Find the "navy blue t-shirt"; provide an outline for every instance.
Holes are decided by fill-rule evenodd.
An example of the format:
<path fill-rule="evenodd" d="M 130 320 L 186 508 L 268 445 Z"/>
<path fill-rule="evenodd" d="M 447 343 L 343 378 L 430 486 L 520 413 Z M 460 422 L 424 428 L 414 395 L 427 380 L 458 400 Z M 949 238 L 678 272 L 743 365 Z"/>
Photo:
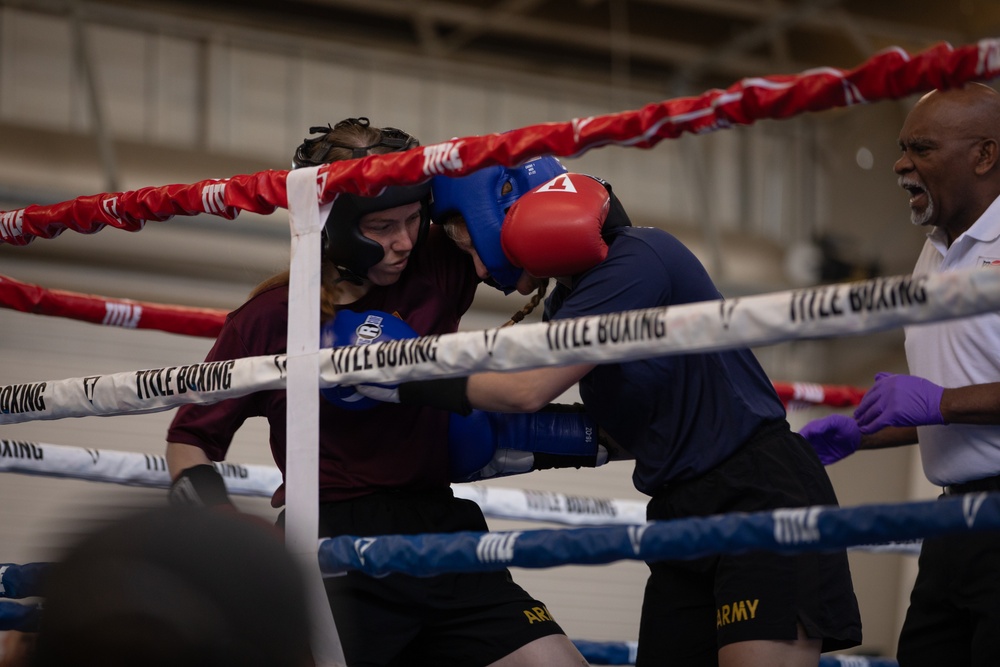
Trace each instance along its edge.
<path fill-rule="evenodd" d="M 707 472 L 735 452 L 763 423 L 785 418 L 785 410 L 772 385 L 750 349 L 666 356 L 628 362 L 598 365 L 579 382 L 581 396 L 589 413 L 617 442 L 635 456 L 634 487 L 650 496 L 668 482 L 690 479 Z M 546 319 L 562 319 L 721 299 L 721 295 L 698 259 L 677 239 L 662 229 L 627 227 L 612 235 L 607 259 L 574 279 L 572 289 L 559 284 L 546 304 Z"/>

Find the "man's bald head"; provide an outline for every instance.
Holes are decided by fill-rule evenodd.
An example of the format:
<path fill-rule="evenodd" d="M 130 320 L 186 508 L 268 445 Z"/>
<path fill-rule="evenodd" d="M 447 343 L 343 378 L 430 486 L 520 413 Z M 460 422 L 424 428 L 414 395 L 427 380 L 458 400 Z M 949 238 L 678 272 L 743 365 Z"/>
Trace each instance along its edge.
<path fill-rule="evenodd" d="M 902 187 L 910 192 L 911 218 L 915 224 L 939 226 L 945 230 L 950 241 L 969 228 L 1000 194 L 1000 93 L 983 84 L 971 83 L 958 88 L 930 92 L 922 97 L 907 116 L 899 137 L 902 155 L 894 167 Z"/>
<path fill-rule="evenodd" d="M 996 137 L 1000 128 L 1000 94 L 994 89 L 982 83 L 968 83 L 959 88 L 931 91 L 920 98 L 910 114 L 934 114 L 937 123 L 944 127 L 968 134 L 981 134 Z"/>

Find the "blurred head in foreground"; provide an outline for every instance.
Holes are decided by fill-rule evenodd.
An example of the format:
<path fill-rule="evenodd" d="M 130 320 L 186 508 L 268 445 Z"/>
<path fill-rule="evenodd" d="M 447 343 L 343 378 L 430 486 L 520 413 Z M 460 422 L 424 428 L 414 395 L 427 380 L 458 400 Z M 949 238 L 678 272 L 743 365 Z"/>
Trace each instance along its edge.
<path fill-rule="evenodd" d="M 46 595 L 35 664 L 39 667 L 62 665 L 117 667 L 132 666 L 163 667 L 266 667 L 275 666 L 308 667 L 313 664 L 309 646 L 309 623 L 303 577 L 275 529 L 246 516 L 173 508 L 145 512 L 117 521 L 94 532 L 72 547 L 46 577 Z"/>

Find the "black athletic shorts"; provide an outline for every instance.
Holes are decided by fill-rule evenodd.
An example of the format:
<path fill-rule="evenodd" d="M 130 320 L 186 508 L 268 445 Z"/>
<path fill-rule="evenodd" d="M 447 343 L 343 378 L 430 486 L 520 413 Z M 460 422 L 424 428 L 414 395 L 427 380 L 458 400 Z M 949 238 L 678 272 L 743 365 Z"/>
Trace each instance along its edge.
<path fill-rule="evenodd" d="M 383 666 L 478 667 L 490 664 L 538 638 L 563 632 L 543 603 L 529 596 L 505 570 L 477 573 L 461 573 L 424 577 L 396 574 L 376 578 L 357 572 L 325 579 L 328 596 L 349 667 Z M 431 492 L 387 491 L 347 501 L 320 504 L 321 536 L 441 533 L 464 531 L 486 532 L 488 528 L 480 507 L 472 501 L 455 498 L 449 488 Z"/>
<path fill-rule="evenodd" d="M 648 563 L 651 571 L 644 595 L 636 666 L 675 664 L 689 666 L 716 665 L 718 648 L 732 643 L 751 640 L 796 640 L 799 622 L 810 638 L 823 638 L 823 651 L 838 650 L 861 644 L 860 616 L 845 550 L 827 553 L 812 553 L 794 556 L 763 552 Z M 763 426 L 737 453 L 708 473 L 696 479 L 668 485 L 651 499 L 646 510 L 648 520 L 666 520 L 739 512 L 757 512 L 780 508 L 838 504 L 828 475 L 809 444 L 782 421 Z"/>
<path fill-rule="evenodd" d="M 925 539 L 920 553 L 917 576 L 900 636 L 896 658 L 901 667 L 941 666 L 958 667 L 993 667 L 1000 662 L 1000 532 L 984 531 Z"/>

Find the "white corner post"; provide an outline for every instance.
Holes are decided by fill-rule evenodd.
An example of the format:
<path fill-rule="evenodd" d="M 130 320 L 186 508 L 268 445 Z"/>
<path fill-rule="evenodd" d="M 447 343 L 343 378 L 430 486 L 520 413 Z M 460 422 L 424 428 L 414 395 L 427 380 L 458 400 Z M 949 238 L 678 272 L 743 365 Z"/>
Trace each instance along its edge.
<path fill-rule="evenodd" d="M 300 561 L 307 578 L 312 627 L 312 644 L 317 667 L 347 667 L 343 651 L 324 589 L 318 559 L 319 491 L 319 367 L 321 248 L 322 215 L 319 206 L 317 182 L 318 166 L 290 171 L 287 178 L 288 208 L 291 231 L 291 248 L 287 348 L 287 430 L 285 530 L 287 547 Z"/>

